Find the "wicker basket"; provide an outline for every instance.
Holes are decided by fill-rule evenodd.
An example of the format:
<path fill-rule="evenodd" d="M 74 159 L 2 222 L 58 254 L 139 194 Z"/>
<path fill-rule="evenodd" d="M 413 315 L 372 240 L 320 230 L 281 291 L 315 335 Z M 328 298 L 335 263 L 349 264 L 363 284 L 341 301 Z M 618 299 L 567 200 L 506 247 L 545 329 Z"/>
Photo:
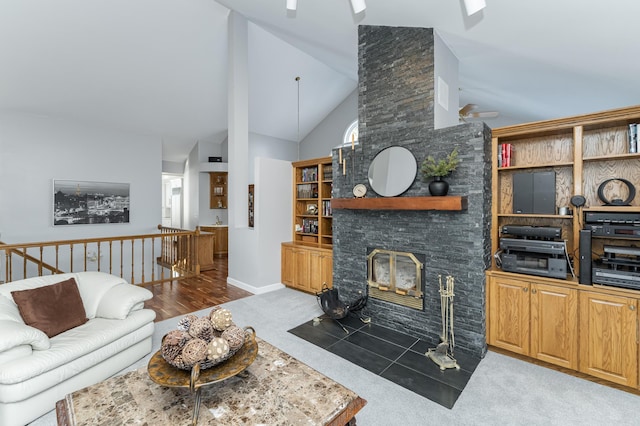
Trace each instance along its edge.
<path fill-rule="evenodd" d="M 214 361 L 208 360 L 204 360 L 199 362 L 201 370 L 210 368 L 215 366 L 227 360 L 233 356 L 241 347 L 240 347 L 232 351 L 229 351 L 226 355 Z M 182 362 L 175 362 L 175 360 L 171 361 L 164 359 L 171 365 L 177 368 L 184 370 L 191 370 L 194 364 L 186 364 Z"/>

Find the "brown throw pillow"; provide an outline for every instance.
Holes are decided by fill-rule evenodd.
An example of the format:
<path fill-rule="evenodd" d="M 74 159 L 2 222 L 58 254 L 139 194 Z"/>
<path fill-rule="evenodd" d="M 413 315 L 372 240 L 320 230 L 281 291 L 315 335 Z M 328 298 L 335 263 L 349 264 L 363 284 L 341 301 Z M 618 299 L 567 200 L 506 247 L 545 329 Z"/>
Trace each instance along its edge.
<path fill-rule="evenodd" d="M 25 323 L 44 332 L 48 337 L 52 337 L 65 331 L 83 324 L 88 321 L 81 297 L 75 279 L 71 278 L 55 284 L 31 289 L 11 292 L 13 298 Z"/>

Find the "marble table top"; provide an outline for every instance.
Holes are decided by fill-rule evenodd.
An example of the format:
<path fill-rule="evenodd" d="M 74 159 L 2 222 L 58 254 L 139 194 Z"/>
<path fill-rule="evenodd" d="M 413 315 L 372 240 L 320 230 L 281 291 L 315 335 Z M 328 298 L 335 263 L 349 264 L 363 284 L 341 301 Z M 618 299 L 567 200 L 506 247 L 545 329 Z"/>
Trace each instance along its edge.
<path fill-rule="evenodd" d="M 345 425 L 367 403 L 355 393 L 257 337 L 258 353 L 256 360 L 241 374 L 203 388 L 198 425 Z M 186 388 L 173 388 L 160 386 L 150 379 L 145 367 L 91 386 L 71 394 L 57 404 L 58 424 L 63 425 L 112 425 L 135 424 L 160 425 L 190 425 L 195 395 Z"/>

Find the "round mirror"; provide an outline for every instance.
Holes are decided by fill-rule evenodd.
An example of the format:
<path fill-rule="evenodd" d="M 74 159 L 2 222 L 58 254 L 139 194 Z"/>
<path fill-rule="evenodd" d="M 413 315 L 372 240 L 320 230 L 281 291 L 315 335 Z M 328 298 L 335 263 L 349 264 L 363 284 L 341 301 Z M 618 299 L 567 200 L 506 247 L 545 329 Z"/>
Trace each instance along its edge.
<path fill-rule="evenodd" d="M 391 197 L 399 195 L 406 191 L 413 183 L 416 177 L 417 169 L 417 163 L 415 158 L 409 150 L 403 147 L 394 146 L 385 149 L 378 153 L 371 163 L 368 172 L 368 177 L 371 188 L 380 196 Z"/>

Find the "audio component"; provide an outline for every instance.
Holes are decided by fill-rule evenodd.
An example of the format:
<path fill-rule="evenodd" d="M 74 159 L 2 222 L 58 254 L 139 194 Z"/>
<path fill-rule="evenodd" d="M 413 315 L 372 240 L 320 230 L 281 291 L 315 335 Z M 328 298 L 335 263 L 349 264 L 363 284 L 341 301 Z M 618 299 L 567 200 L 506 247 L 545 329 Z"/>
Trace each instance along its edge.
<path fill-rule="evenodd" d="M 550 241 L 523 239 L 505 238 L 501 238 L 500 243 L 500 249 L 504 252 L 501 256 L 501 266 L 504 271 L 566 279 L 567 277 L 567 266 L 566 243 L 563 241 Z"/>
<path fill-rule="evenodd" d="M 524 214 L 532 213 L 537 214 L 556 214 L 556 202 L 555 198 L 556 192 L 556 186 L 555 182 L 556 178 L 555 172 L 537 172 L 533 173 L 513 173 L 513 213 Z"/>
<path fill-rule="evenodd" d="M 561 227 L 544 227 L 540 226 L 518 225 L 509 225 L 511 224 L 502 226 L 501 231 L 503 234 L 507 234 L 515 236 L 519 236 L 527 238 L 542 239 L 557 239 L 561 237 Z"/>
<path fill-rule="evenodd" d="M 599 284 L 640 290 L 640 248 L 635 247 L 604 245 L 604 254 L 598 261 L 594 262 L 592 270 L 592 278 L 593 284 Z"/>
<path fill-rule="evenodd" d="M 592 284 L 592 241 L 591 239 L 592 235 L 590 230 L 580 230 L 579 239 L 579 256 L 580 264 L 579 283 L 588 285 Z"/>
<path fill-rule="evenodd" d="M 640 212 L 621 212 L 599 211 L 588 211 L 584 213 L 585 223 L 601 223 L 624 224 L 636 224 L 640 225 Z"/>

